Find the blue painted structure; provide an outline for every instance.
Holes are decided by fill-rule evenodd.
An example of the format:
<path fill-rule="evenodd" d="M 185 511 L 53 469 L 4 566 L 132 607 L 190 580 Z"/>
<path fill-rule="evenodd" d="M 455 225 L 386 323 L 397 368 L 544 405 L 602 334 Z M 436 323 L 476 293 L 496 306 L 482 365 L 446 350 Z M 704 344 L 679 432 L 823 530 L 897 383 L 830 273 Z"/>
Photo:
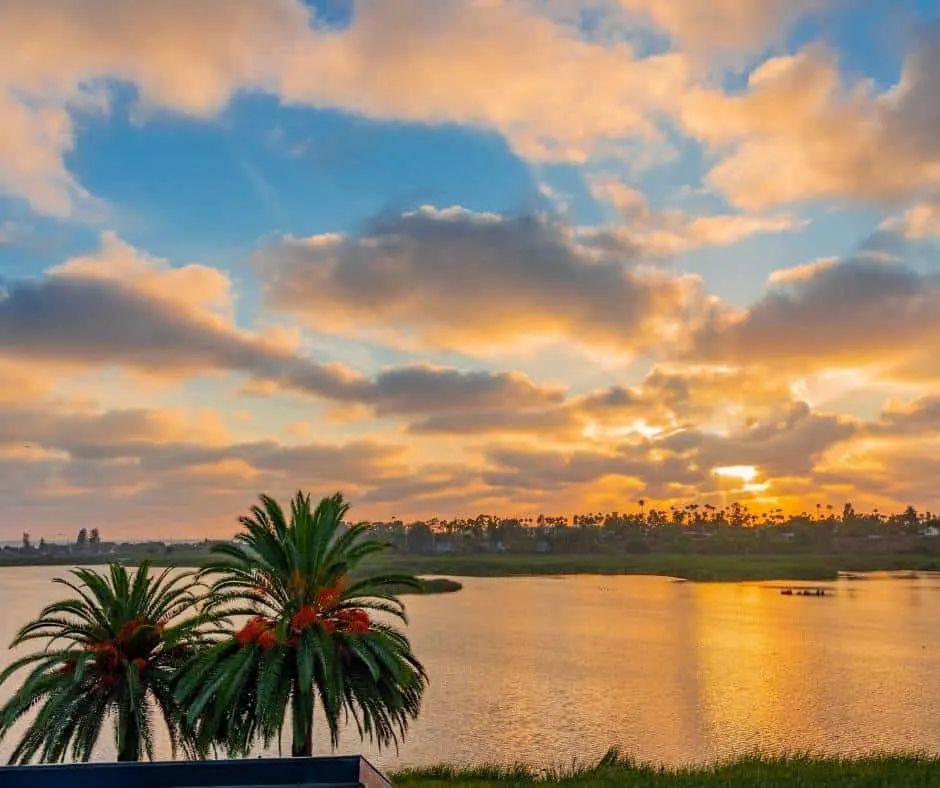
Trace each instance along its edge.
<path fill-rule="evenodd" d="M 12 766 L 0 767 L 0 788 L 278 788 L 289 786 L 293 788 L 391 788 L 391 783 L 363 757 L 297 758 L 264 758 L 237 760 L 179 761 L 127 763 L 96 763 Z"/>

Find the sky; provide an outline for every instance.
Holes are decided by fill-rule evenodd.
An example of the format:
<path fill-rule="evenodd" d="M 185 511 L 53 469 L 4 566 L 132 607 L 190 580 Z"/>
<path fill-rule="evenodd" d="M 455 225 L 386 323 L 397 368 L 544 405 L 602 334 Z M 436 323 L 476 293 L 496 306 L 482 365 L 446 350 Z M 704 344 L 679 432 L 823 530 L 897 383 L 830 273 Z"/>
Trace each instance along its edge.
<path fill-rule="evenodd" d="M 258 494 L 345 492 L 355 519 L 555 515 L 696 503 L 799 511 L 852 501 L 857 509 L 937 508 L 940 453 L 940 0 L 172 0 L 3 0 L 0 20 L 0 539 L 71 534 L 84 525 L 115 538 L 227 536 Z"/>

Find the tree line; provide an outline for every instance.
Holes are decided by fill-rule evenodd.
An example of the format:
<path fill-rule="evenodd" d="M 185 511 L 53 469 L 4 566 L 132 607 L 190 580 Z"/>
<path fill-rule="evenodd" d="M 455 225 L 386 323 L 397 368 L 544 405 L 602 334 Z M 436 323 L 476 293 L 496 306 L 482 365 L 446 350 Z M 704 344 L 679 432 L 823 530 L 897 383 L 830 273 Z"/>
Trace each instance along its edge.
<path fill-rule="evenodd" d="M 698 543 L 698 550 L 737 552 L 762 545 L 783 549 L 823 549 L 838 543 L 866 542 L 905 543 L 940 535 L 940 516 L 908 506 L 900 512 L 887 514 L 876 509 L 859 513 L 850 501 L 840 506 L 819 503 L 812 510 L 788 515 L 780 508 L 753 512 L 745 503 L 732 503 L 726 507 L 692 503 L 683 506 L 649 507 L 641 499 L 635 511 L 586 512 L 571 517 L 543 515 L 521 518 L 481 514 L 473 518 L 429 519 L 406 523 L 398 518 L 367 523 L 371 533 L 392 543 L 399 550 L 406 553 L 483 552 L 498 550 L 556 552 L 584 552 L 625 549 L 637 552 L 674 549 L 693 549 L 688 545 Z"/>

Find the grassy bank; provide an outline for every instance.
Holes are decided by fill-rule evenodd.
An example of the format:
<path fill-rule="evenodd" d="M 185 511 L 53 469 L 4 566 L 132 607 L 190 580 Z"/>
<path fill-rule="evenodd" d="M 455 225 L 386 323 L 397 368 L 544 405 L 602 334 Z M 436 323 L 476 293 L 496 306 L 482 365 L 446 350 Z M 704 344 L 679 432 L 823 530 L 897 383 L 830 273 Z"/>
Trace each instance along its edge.
<path fill-rule="evenodd" d="M 385 555 L 373 564 L 392 571 L 402 571 L 426 575 L 471 576 L 555 575 L 574 574 L 635 574 L 658 575 L 699 581 L 786 580 L 835 580 L 839 571 L 856 572 L 899 570 L 920 571 L 940 570 L 940 561 L 937 557 L 902 554 L 826 555 L 805 554 L 767 555 L 712 555 L 663 553 L 638 555 L 609 554 L 558 555 L 500 554 L 427 556 Z"/>
<path fill-rule="evenodd" d="M 836 555 L 798 554 L 713 555 L 672 553 L 628 554 L 601 553 L 583 554 L 513 554 L 455 554 L 436 556 L 389 554 L 370 560 L 367 565 L 373 570 L 428 575 L 488 577 L 531 575 L 602 574 L 637 574 L 666 576 L 698 581 L 791 580 L 832 580 L 840 571 L 859 572 L 899 570 L 914 571 L 940 571 L 940 557 L 900 553 L 886 554 L 840 554 Z M 0 566 L 101 564 L 113 559 L 135 565 L 143 556 L 73 556 L 37 556 L 0 558 Z M 146 556 L 155 565 L 200 566 L 207 558 L 207 554 L 178 552 L 171 555 Z M 429 593 L 457 590 L 460 586 L 444 580 L 432 580 L 427 582 Z"/>
<path fill-rule="evenodd" d="M 401 772 L 391 776 L 395 788 L 486 788 L 490 786 L 568 786 L 572 788 L 802 788 L 873 788 L 877 787 L 908 788 L 940 785 L 940 759 L 926 756 L 877 756 L 858 758 L 819 758 L 796 756 L 776 758 L 753 756 L 704 767 L 669 769 L 636 763 L 619 758 L 613 750 L 596 765 L 551 773 L 538 773 L 523 767 L 491 767 L 465 768 L 443 767 Z"/>
<path fill-rule="evenodd" d="M 89 555 L 85 556 L 73 555 L 51 557 L 45 556 L 6 558 L 0 558 L 0 569 L 5 567 L 54 566 L 73 567 L 77 565 L 86 566 L 103 565 L 113 561 L 133 566 L 138 565 L 144 557 L 96 556 Z M 147 556 L 152 566 L 158 567 L 171 565 L 198 568 L 208 558 L 204 552 L 200 554 L 178 554 L 171 556 Z M 423 581 L 423 593 L 430 594 L 447 593 L 459 591 L 463 586 L 457 581 L 446 578 L 431 578 Z M 395 593 L 401 595 L 420 593 L 409 587 L 392 586 L 391 590 Z M 386 564 L 382 568 L 396 572 L 403 571 Z"/>

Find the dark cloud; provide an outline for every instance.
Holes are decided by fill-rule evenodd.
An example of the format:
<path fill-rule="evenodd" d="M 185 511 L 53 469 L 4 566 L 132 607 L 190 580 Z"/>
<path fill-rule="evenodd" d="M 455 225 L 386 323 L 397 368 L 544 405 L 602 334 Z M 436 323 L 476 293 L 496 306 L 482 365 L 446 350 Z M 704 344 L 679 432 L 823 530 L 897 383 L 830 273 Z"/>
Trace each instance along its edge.
<path fill-rule="evenodd" d="M 775 418 L 769 418 L 750 427 L 723 435 L 688 429 L 657 441 L 658 448 L 683 455 L 698 465 L 707 468 L 745 465 L 758 467 L 767 476 L 798 476 L 810 473 L 823 453 L 834 445 L 852 437 L 858 432 L 858 424 L 846 418 L 813 413 L 805 403 L 793 403 Z"/>
<path fill-rule="evenodd" d="M 372 380 L 338 365 L 320 364 L 256 336 L 237 331 L 220 320 L 168 300 L 151 296 L 113 280 L 69 275 L 10 283 L 0 301 L 0 354 L 30 360 L 42 359 L 81 365 L 120 365 L 155 374 L 193 374 L 209 370 L 233 371 L 292 390 L 345 403 L 359 403 L 373 407 L 378 415 L 446 411 L 467 407 L 548 404 L 562 399 L 560 390 L 540 388 L 520 374 L 460 371 L 417 364 L 384 371 Z"/>
<path fill-rule="evenodd" d="M 304 240 L 289 239 L 258 254 L 257 263 L 269 305 L 295 314 L 315 327 L 359 333 L 369 331 L 402 342 L 461 349 L 490 348 L 560 337 L 627 350 L 668 341 L 668 329 L 701 305 L 699 281 L 660 271 L 638 271 L 629 255 L 604 253 L 579 246 L 565 226 L 536 216 L 496 216 L 457 209 L 423 210 L 375 223 L 360 235 L 346 238 L 327 236 Z"/>
<path fill-rule="evenodd" d="M 920 273 L 896 262 L 860 257 L 840 262 L 823 262 L 778 273 L 767 294 L 740 314 L 716 317 L 693 334 L 686 358 L 692 361 L 739 364 L 760 368 L 775 368 L 790 372 L 837 367 L 902 365 L 911 358 L 923 359 L 926 349 L 936 347 L 940 337 L 940 275 Z"/>
<path fill-rule="evenodd" d="M 592 483 L 608 476 L 620 476 L 636 480 L 641 488 L 665 485 L 691 485 L 701 483 L 708 478 L 709 470 L 698 468 L 684 458 L 674 456 L 654 459 L 650 455 L 651 443 L 623 445 L 612 452 L 584 450 L 570 452 L 538 450 L 495 448 L 487 452 L 487 459 L 495 468 L 484 472 L 483 478 L 486 483 L 495 487 L 517 489 L 556 489 L 567 486 Z"/>

